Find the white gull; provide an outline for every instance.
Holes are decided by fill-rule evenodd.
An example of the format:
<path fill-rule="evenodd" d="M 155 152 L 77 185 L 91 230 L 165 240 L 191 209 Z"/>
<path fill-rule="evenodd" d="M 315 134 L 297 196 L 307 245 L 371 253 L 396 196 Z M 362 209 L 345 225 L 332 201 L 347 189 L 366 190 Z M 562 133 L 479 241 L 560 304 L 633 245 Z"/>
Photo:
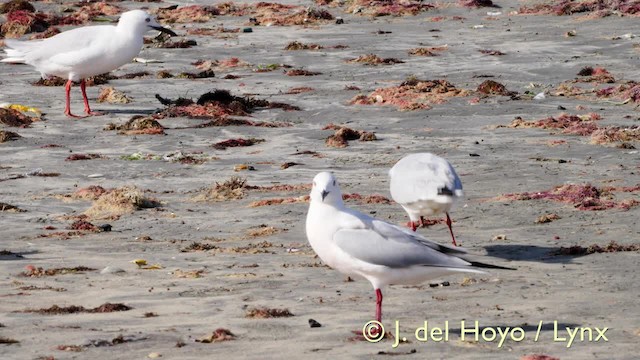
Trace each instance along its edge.
<path fill-rule="evenodd" d="M 0 61 L 7 63 L 25 63 L 33 66 L 40 72 L 42 77 L 58 76 L 67 79 L 66 88 L 66 96 L 65 115 L 72 117 L 77 117 L 70 112 L 70 90 L 73 82 L 80 82 L 86 115 L 99 115 L 91 111 L 86 93 L 85 78 L 109 72 L 131 61 L 141 50 L 143 46 L 143 35 L 149 30 L 158 30 L 176 36 L 174 32 L 159 25 L 149 14 L 141 10 L 132 10 L 122 14 L 117 26 L 109 25 L 89 26 L 72 29 L 43 40 L 21 41 L 10 39 L 5 39 L 7 57 Z"/>
<path fill-rule="evenodd" d="M 348 208 L 344 205 L 340 188 L 334 175 L 329 172 L 321 172 L 315 176 L 310 196 L 310 205 L 306 220 L 306 234 L 310 244 L 318 256 L 329 266 L 347 275 L 363 277 L 371 283 L 376 293 L 376 321 L 381 322 L 382 310 L 382 295 L 381 288 L 387 285 L 417 284 L 449 274 L 462 273 L 486 273 L 480 268 L 510 269 L 503 267 L 465 260 L 460 257 L 468 252 L 463 248 L 437 244 L 409 230 L 371 217 L 355 210 Z"/>
<path fill-rule="evenodd" d="M 462 184 L 452 165 L 447 160 L 430 153 L 418 153 L 408 155 L 397 162 L 389 172 L 390 178 L 390 190 L 392 198 L 403 207 L 408 214 L 410 219 L 408 225 L 414 232 L 419 225 L 427 225 L 423 217 L 446 213 L 446 222 L 451 234 L 453 245 L 457 245 L 452 229 L 449 212 L 456 200 L 463 196 Z"/>

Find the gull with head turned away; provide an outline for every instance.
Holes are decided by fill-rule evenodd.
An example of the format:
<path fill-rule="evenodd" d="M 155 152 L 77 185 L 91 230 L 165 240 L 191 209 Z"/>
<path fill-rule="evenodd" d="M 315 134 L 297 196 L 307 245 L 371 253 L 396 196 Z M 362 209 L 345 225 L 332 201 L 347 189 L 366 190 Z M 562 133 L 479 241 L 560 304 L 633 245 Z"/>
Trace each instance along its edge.
<path fill-rule="evenodd" d="M 417 284 L 449 274 L 464 273 L 485 273 L 481 268 L 511 269 L 504 267 L 466 260 L 461 257 L 468 252 L 463 248 L 437 244 L 409 230 L 374 218 L 345 206 L 343 200 L 340 188 L 334 175 L 329 172 L 321 172 L 315 176 L 310 196 L 310 205 L 306 220 L 306 233 L 310 244 L 318 256 L 329 266 L 347 275 L 363 277 L 371 283 L 376 293 L 376 321 L 380 324 L 382 313 L 382 288 L 386 285 L 406 285 Z"/>
<path fill-rule="evenodd" d="M 462 184 L 452 165 L 447 160 L 430 153 L 417 153 L 406 156 L 396 163 L 389 172 L 390 178 L 390 191 L 393 199 L 403 207 L 410 217 L 408 225 L 414 232 L 419 225 L 426 225 L 424 217 L 442 213 L 446 213 L 446 222 L 452 238 L 453 245 L 457 246 L 456 240 L 452 230 L 451 221 L 449 211 L 457 199 L 463 196 Z"/>
<path fill-rule="evenodd" d="M 79 81 L 85 108 L 85 112 L 88 116 L 100 114 L 91 111 L 86 93 L 85 78 L 109 72 L 129 62 L 138 55 L 143 46 L 143 36 L 147 31 L 156 30 L 175 36 L 174 32 L 158 24 L 149 14 L 141 10 L 132 10 L 122 14 L 117 26 L 109 25 L 89 26 L 72 29 L 43 40 L 21 41 L 10 39 L 5 40 L 7 57 L 0 61 L 7 63 L 24 63 L 34 66 L 41 74 L 44 79 L 53 76 L 63 77 L 68 80 L 65 87 L 66 95 L 65 115 L 72 117 L 77 117 L 70 112 L 70 91 L 72 83 Z"/>

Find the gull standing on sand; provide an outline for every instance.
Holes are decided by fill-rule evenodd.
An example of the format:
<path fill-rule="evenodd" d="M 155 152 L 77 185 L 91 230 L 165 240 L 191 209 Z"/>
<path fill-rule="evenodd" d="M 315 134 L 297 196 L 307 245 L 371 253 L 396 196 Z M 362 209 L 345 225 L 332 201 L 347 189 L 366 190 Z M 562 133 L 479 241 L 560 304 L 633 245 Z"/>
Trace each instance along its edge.
<path fill-rule="evenodd" d="M 393 199 L 403 207 L 410 217 L 408 225 L 414 232 L 419 225 L 427 225 L 423 217 L 445 212 L 446 216 L 446 223 L 451 234 L 453 246 L 457 245 L 452 229 L 449 211 L 457 199 L 463 196 L 462 184 L 452 165 L 447 160 L 430 153 L 417 153 L 406 156 L 396 163 L 389 172 L 390 178 L 390 191 Z"/>
<path fill-rule="evenodd" d="M 109 25 L 90 26 L 73 29 L 43 40 L 21 41 L 9 39 L 5 39 L 7 58 L 0 60 L 7 63 L 24 63 L 34 66 L 41 74 L 43 78 L 56 76 L 68 79 L 65 87 L 66 91 L 66 98 L 65 115 L 72 117 L 78 117 L 70 112 L 70 90 L 73 82 L 80 82 L 85 108 L 85 112 L 88 116 L 100 114 L 91 111 L 86 93 L 85 78 L 109 72 L 131 61 L 141 50 L 143 46 L 143 36 L 147 31 L 156 30 L 175 36 L 174 32 L 159 25 L 149 14 L 141 10 L 132 10 L 122 14 L 117 26 Z"/>
<path fill-rule="evenodd" d="M 467 252 L 464 248 L 437 244 L 411 231 L 345 207 L 339 185 L 334 175 L 328 172 L 321 172 L 315 176 L 310 196 L 310 204 L 306 222 L 306 233 L 310 244 L 318 256 L 329 266 L 345 274 L 363 277 L 371 283 L 376 293 L 376 320 L 381 323 L 382 309 L 382 295 L 381 288 L 386 285 L 416 284 L 445 275 L 464 272 L 471 273 L 486 273 L 479 268 L 487 268 L 510 269 L 498 266 L 469 261 L 459 257 Z"/>

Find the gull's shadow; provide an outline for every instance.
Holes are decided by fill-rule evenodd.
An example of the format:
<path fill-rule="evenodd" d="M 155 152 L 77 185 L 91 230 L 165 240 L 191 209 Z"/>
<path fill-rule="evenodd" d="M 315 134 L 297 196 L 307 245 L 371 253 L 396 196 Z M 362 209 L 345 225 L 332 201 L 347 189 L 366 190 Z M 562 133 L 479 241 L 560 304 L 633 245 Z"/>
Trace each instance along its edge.
<path fill-rule="evenodd" d="M 157 107 L 153 109 L 93 109 L 94 111 L 104 113 L 105 115 L 112 114 L 119 114 L 142 115 L 150 115 L 157 111 Z"/>
<path fill-rule="evenodd" d="M 484 247 L 487 251 L 487 255 L 508 260 L 517 261 L 535 261 L 547 263 L 573 263 L 573 259 L 583 255 L 559 255 L 560 247 L 550 247 L 530 245 L 521 245 L 515 244 L 513 245 L 491 245 Z"/>
<path fill-rule="evenodd" d="M 37 254 L 39 252 L 35 250 L 30 251 L 18 252 L 14 252 L 6 250 L 0 250 L 0 261 L 15 260 L 26 260 L 25 255 Z"/>

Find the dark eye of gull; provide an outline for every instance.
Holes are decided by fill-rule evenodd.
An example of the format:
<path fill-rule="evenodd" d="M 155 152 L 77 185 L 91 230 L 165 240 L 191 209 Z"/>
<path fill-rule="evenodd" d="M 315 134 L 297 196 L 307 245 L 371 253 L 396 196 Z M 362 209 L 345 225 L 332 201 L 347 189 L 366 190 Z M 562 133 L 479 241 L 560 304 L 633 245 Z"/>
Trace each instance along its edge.
<path fill-rule="evenodd" d="M 146 22 L 150 22 L 150 18 L 146 18 L 145 21 Z"/>

